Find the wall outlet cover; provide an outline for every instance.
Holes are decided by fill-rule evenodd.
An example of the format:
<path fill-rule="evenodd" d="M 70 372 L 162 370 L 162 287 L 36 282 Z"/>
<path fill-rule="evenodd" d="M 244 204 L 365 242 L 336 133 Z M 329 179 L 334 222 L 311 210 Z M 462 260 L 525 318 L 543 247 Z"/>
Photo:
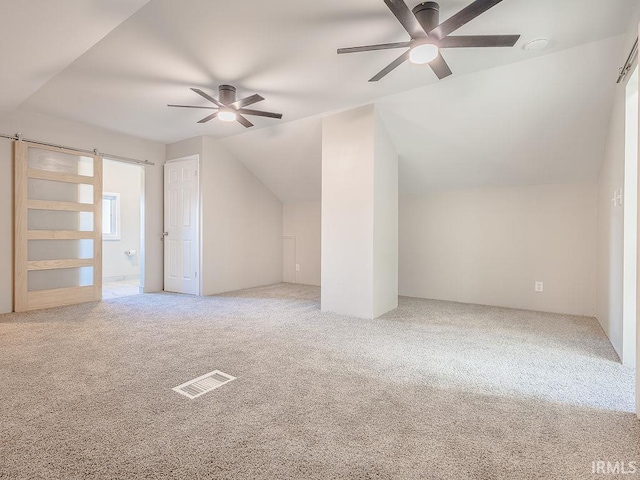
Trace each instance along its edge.
<path fill-rule="evenodd" d="M 296 271 L 300 271 L 300 265 L 298 264 L 296 264 Z"/>
<path fill-rule="evenodd" d="M 544 285 L 542 281 L 536 281 L 534 286 L 535 292 L 542 293 L 544 290 Z"/>

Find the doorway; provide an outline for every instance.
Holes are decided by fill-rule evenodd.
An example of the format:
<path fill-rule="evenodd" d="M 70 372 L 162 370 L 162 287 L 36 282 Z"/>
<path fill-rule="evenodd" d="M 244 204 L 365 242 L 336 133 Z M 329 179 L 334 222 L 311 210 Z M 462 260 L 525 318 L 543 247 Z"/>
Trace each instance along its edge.
<path fill-rule="evenodd" d="M 104 300 L 140 294 L 143 290 L 143 237 L 144 225 L 143 221 L 144 201 L 144 168 L 139 165 L 105 159 L 103 165 L 102 220 L 102 242 L 103 262 L 102 295 Z"/>
<path fill-rule="evenodd" d="M 189 157 L 168 161 L 164 168 L 164 231 L 163 235 L 164 245 L 164 290 L 177 293 L 200 295 L 200 198 L 199 175 L 199 155 Z"/>

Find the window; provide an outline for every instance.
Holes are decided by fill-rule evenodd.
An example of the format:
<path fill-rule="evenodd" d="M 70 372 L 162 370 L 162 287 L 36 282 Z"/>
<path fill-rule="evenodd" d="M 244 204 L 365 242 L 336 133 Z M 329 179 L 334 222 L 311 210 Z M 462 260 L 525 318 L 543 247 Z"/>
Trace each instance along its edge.
<path fill-rule="evenodd" d="M 104 193 L 102 203 L 103 210 L 102 227 L 103 240 L 120 240 L 120 193 Z"/>

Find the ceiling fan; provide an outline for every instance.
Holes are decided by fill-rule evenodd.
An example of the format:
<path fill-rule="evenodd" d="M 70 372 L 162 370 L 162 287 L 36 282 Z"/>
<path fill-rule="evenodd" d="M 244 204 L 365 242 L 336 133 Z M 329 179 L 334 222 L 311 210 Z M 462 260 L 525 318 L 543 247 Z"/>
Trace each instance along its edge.
<path fill-rule="evenodd" d="M 219 85 L 219 99 L 215 99 L 210 95 L 198 88 L 191 88 L 191 90 L 216 105 L 215 107 L 209 106 L 202 106 L 182 105 L 168 104 L 169 107 L 204 109 L 216 110 L 215 112 L 196 123 L 205 123 L 216 118 L 226 122 L 230 122 L 237 121 L 248 129 L 254 125 L 243 115 L 250 115 L 281 119 L 282 114 L 243 108 L 264 100 L 262 96 L 255 94 L 240 100 L 236 100 L 236 87 L 229 85 Z"/>
<path fill-rule="evenodd" d="M 410 41 L 338 49 L 338 54 L 352 53 L 379 50 L 402 48 L 409 48 L 405 52 L 368 81 L 377 82 L 407 60 L 417 64 L 428 64 L 440 80 L 453 74 L 451 70 L 441 53 L 439 49 L 454 48 L 483 47 L 514 47 L 521 35 L 488 35 L 450 36 L 450 34 L 496 5 L 503 0 L 477 0 L 444 22 L 439 24 L 439 4 L 431 1 L 420 3 L 411 12 L 403 0 L 384 0 L 386 4 L 411 37 Z"/>

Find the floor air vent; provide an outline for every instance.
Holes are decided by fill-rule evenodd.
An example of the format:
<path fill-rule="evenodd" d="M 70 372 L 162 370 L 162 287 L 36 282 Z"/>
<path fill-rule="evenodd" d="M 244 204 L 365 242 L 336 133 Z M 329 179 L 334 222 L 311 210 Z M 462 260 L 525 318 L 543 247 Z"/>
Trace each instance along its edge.
<path fill-rule="evenodd" d="M 173 388 L 172 390 L 186 396 L 191 399 L 196 398 L 225 384 L 237 378 L 216 370 Z"/>

